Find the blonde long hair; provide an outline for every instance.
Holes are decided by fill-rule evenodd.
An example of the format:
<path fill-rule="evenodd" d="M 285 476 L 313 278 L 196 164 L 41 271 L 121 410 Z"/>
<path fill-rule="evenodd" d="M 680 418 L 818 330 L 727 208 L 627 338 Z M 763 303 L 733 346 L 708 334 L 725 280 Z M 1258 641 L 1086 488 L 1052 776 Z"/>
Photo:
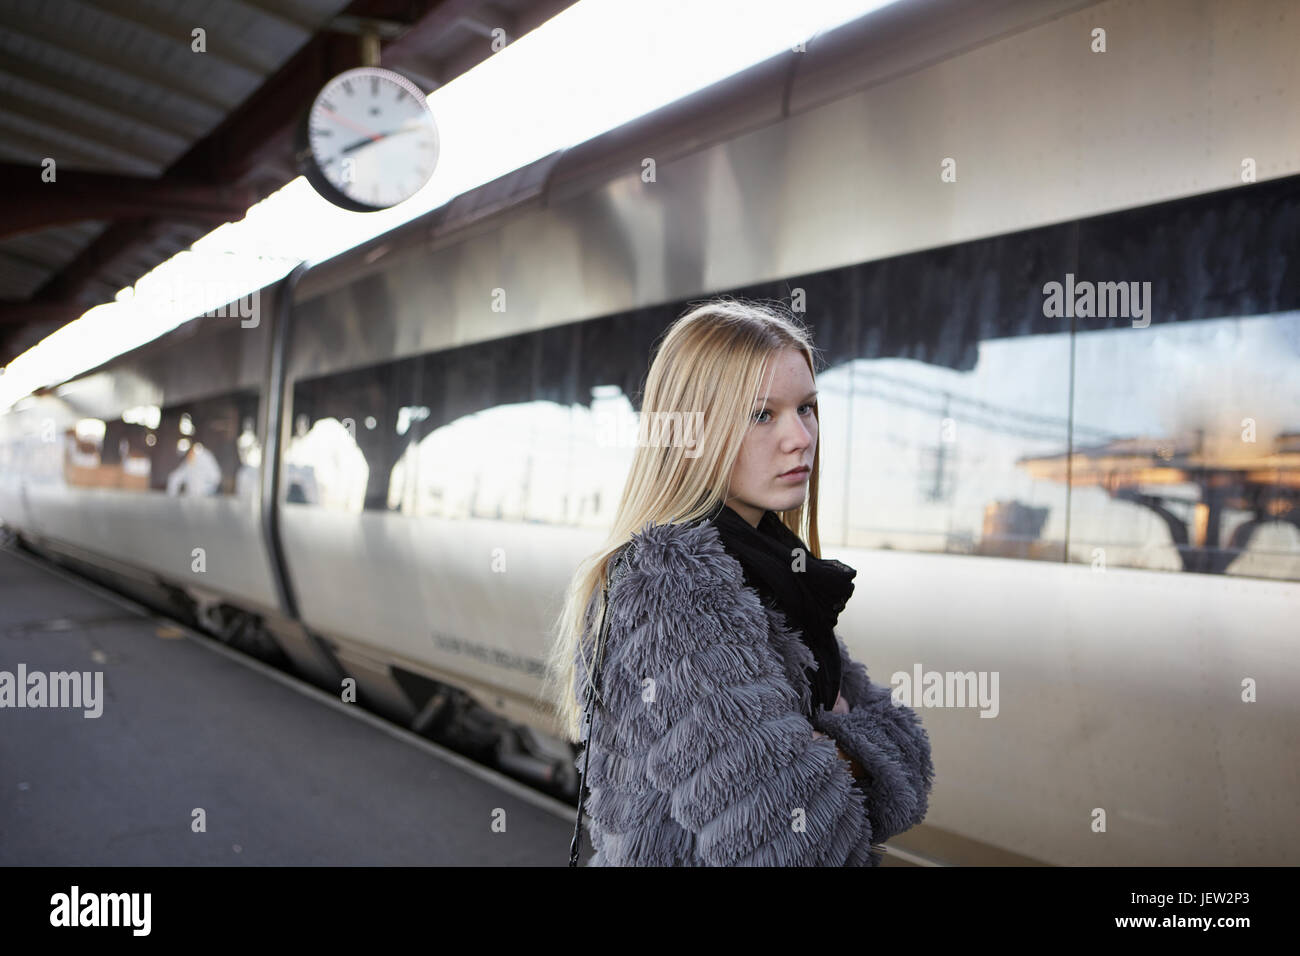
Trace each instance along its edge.
<path fill-rule="evenodd" d="M 751 419 L 752 409 L 776 351 L 790 347 L 801 351 L 815 380 L 814 348 L 808 330 L 783 304 L 722 297 L 692 305 L 665 333 L 647 375 L 636 449 L 610 532 L 601 546 L 578 564 L 567 589 L 563 607 L 553 626 L 543 694 L 554 706 L 553 716 L 573 743 L 579 742 L 583 715 L 579 692 L 575 689 L 576 655 L 581 652 L 589 673 L 584 636 L 599 623 L 604 608 L 602 592 L 611 557 L 647 524 L 687 523 L 710 514 L 723 501 Z M 785 525 L 805 542 L 813 556 L 820 557 L 817 518 L 820 442 L 815 450 L 806 499 L 798 508 L 777 513 Z M 679 422 L 691 413 L 701 422 L 692 450 L 679 441 L 650 441 L 647 422 Z M 595 595 L 594 619 L 585 620 Z"/>

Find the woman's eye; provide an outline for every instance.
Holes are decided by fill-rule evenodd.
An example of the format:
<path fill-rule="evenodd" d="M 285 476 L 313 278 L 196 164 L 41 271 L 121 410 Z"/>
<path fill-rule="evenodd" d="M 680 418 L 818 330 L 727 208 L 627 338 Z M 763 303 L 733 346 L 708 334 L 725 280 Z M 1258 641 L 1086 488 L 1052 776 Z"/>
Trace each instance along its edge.
<path fill-rule="evenodd" d="M 814 408 L 813 404 L 809 403 L 799 406 L 801 409 L 808 409 L 808 412 L 800 412 L 801 415 L 807 415 L 812 413 Z M 771 411 L 764 409 L 755 413 L 754 417 L 756 422 L 759 420 L 760 416 L 769 415 Z"/>

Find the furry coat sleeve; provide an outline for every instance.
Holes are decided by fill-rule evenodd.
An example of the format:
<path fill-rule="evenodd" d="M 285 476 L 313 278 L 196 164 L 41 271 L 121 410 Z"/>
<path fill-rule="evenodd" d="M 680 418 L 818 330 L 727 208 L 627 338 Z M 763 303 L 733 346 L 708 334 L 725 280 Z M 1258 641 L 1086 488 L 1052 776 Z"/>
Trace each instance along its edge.
<path fill-rule="evenodd" d="M 717 866 L 860 866 L 880 863 L 878 843 L 923 819 L 932 773 L 928 740 L 913 711 L 891 705 L 888 688 L 873 686 L 839 640 L 845 670 L 841 691 L 851 709 L 846 715 L 817 710 L 811 724 L 800 708 L 810 692 L 802 667 L 815 664 L 810 651 L 744 583 L 740 565 L 725 551 L 712 525 L 648 525 L 631 539 L 633 546 L 609 595 L 607 646 L 588 774 L 588 829 L 596 852 L 588 865 Z M 867 781 L 860 785 L 836 750 L 837 744 L 863 767 Z M 581 656 L 576 660 L 575 689 L 582 701 L 587 669 Z M 591 609 L 586 658 L 593 654 Z M 814 726 L 833 739 L 813 739 Z"/>
<path fill-rule="evenodd" d="M 847 715 L 820 710 L 815 711 L 813 725 L 819 730 L 830 735 L 864 769 L 866 779 L 858 784 L 864 792 L 875 841 L 881 843 L 921 822 L 926 814 L 934 773 L 928 736 L 913 708 L 892 702 L 890 687 L 871 683 L 864 665 L 850 658 L 843 640 L 837 637 L 843 666 L 841 692 L 851 709 Z"/>

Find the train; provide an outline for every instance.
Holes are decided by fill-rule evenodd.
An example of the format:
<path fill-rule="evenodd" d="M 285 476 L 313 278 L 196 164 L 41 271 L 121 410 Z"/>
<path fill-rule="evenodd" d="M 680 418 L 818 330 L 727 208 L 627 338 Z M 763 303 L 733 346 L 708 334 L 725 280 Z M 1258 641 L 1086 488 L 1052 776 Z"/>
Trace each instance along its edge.
<path fill-rule="evenodd" d="M 660 335 L 690 305 L 718 295 L 782 302 L 811 327 L 819 356 L 822 551 L 859 571 L 837 631 L 877 683 L 915 684 L 913 702 L 931 738 L 936 776 L 927 820 L 890 845 L 943 865 L 1272 865 L 1300 863 L 1300 632 L 1300 130 L 1294 62 L 1300 19 L 1286 1 L 918 2 L 893 3 L 609 132 L 539 159 L 332 258 L 302 265 L 253 293 L 258 309 L 197 316 L 150 342 L 24 397 L 0 416 L 0 517 L 9 540 L 209 632 L 418 732 L 448 741 L 552 792 L 576 799 L 575 753 L 539 697 L 547 639 L 571 571 L 609 527 L 637 437 L 639 391 Z"/>

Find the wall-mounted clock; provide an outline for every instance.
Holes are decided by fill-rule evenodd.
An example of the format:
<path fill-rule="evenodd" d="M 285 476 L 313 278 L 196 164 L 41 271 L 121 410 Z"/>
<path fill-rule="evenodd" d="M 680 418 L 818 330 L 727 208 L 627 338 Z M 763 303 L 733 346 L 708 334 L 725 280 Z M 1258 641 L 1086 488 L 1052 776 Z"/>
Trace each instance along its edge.
<path fill-rule="evenodd" d="M 436 126 L 424 94 L 411 80 L 392 70 L 370 65 L 342 72 L 327 82 L 305 113 L 298 129 L 296 148 L 301 171 L 320 195 L 342 208 L 364 212 L 381 210 L 397 205 L 418 192 L 430 179 L 438 160 L 439 140 Z"/>

